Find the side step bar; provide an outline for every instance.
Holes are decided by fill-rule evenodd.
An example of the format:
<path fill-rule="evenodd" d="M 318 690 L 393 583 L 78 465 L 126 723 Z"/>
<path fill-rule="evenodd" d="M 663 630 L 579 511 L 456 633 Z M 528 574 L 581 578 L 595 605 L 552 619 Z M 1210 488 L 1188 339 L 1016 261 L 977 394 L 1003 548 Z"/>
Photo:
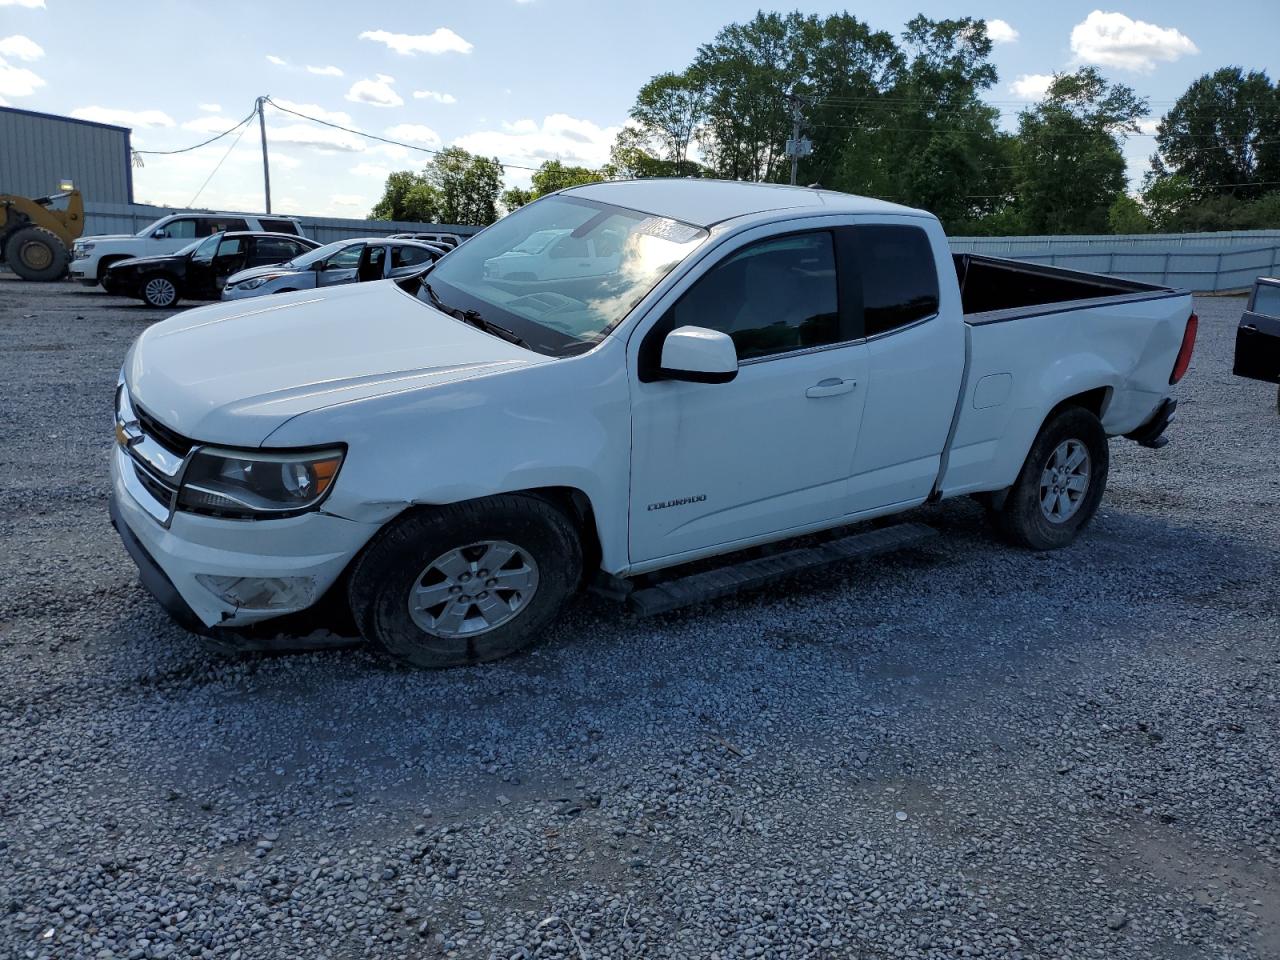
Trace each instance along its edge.
<path fill-rule="evenodd" d="M 911 546 L 938 535 L 936 530 L 919 523 L 904 523 L 853 534 L 811 547 L 802 547 L 698 573 L 633 591 L 629 596 L 630 605 L 641 615 L 648 616 L 663 613 L 693 604 L 751 589 L 777 578 L 844 561 L 865 558 Z"/>

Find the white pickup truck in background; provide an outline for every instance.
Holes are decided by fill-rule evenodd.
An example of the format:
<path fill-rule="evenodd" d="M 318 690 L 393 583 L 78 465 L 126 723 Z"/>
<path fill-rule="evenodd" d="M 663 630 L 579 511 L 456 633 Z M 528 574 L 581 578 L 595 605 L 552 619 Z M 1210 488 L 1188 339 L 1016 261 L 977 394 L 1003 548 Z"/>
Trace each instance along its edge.
<path fill-rule="evenodd" d="M 597 183 L 551 195 L 516 211 L 445 256 L 421 277 L 278 295 L 268 305 L 227 303 L 186 312 L 144 331 L 125 360 L 117 393 L 111 515 L 147 586 L 181 623 L 220 634 L 336 598 L 348 605 L 363 636 L 415 665 L 444 666 L 499 657 L 536 640 L 567 598 L 589 577 L 643 595 L 654 572 L 963 495 L 981 496 L 1012 541 L 1037 549 L 1067 546 L 1094 515 L 1108 478 L 1108 437 L 1122 435 L 1158 447 L 1173 413 L 1172 387 L 1187 370 L 1197 326 L 1188 293 L 1115 279 L 950 252 L 938 219 L 918 210 L 821 190 L 698 180 Z M 499 276 L 492 264 L 548 231 L 594 247 L 621 245 L 615 266 L 605 274 L 539 276 L 533 257 L 519 279 Z"/>

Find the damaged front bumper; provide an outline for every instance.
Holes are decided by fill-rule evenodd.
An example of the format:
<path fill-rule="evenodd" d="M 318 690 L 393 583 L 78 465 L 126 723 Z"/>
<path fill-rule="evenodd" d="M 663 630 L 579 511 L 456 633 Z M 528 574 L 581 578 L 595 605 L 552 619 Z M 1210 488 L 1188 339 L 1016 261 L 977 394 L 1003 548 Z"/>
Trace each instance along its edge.
<path fill-rule="evenodd" d="M 140 580 L 179 624 L 196 633 L 213 626 L 243 626 L 306 609 L 318 601 L 377 530 L 380 525 L 357 522 L 317 511 L 277 520 L 230 520 L 177 512 L 166 530 L 142 505 L 148 495 L 140 486 L 127 456 L 117 446 L 112 455 L 111 520 L 140 573 Z"/>

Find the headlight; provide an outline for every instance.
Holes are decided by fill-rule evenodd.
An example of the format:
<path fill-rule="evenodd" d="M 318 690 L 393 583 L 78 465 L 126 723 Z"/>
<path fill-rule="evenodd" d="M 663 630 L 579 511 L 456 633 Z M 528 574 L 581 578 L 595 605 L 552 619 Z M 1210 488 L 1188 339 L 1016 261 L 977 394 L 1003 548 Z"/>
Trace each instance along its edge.
<path fill-rule="evenodd" d="M 344 451 L 337 448 L 293 453 L 265 453 L 205 447 L 196 452 L 184 472 L 178 498 L 178 509 L 240 519 L 269 518 L 295 515 L 317 507 L 331 489 L 344 457 Z"/>
<path fill-rule="evenodd" d="M 259 287 L 269 281 L 276 279 L 282 275 L 269 275 L 267 276 L 257 277 L 234 284 L 233 287 L 237 289 L 251 290 Z"/>
<path fill-rule="evenodd" d="M 81 259 L 87 256 L 94 248 L 95 243 L 83 243 L 77 242 L 73 244 L 73 259 Z"/>

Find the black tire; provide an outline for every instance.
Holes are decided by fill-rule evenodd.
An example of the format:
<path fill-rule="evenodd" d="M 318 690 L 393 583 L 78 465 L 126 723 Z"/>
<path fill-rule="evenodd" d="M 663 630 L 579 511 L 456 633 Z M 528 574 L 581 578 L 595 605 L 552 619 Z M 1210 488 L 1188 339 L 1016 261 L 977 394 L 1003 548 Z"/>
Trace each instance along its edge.
<path fill-rule="evenodd" d="M 16 275 L 25 280 L 46 282 L 60 279 L 68 272 L 70 259 L 69 251 L 58 236 L 45 228 L 29 225 L 16 230 L 5 243 L 4 254 L 6 263 Z"/>
<path fill-rule="evenodd" d="M 1036 550 L 1058 549 L 1070 545 L 1095 514 L 1105 490 L 1109 466 L 1108 440 L 1099 419 L 1091 412 L 1079 406 L 1068 406 L 1059 410 L 1048 419 L 1033 443 L 1023 467 L 1004 501 L 997 518 L 1000 529 L 1014 543 Z M 1055 451 L 1072 443 L 1081 445 L 1088 455 L 1084 464 L 1087 474 L 1085 488 L 1072 506 L 1060 508 L 1062 513 L 1071 512 L 1059 520 L 1050 519 L 1042 505 L 1042 496 L 1049 496 L 1056 487 L 1042 485 L 1046 472 L 1054 463 Z M 1060 497 L 1071 497 L 1064 483 Z"/>
<path fill-rule="evenodd" d="M 432 669 L 472 664 L 501 658 L 536 642 L 567 600 L 579 587 L 582 575 L 582 550 L 579 534 L 571 520 L 549 502 L 533 495 L 511 494 L 414 511 L 395 520 L 376 536 L 353 565 L 348 592 L 352 614 L 362 636 L 404 663 Z M 458 549 L 490 541 L 503 541 L 517 547 L 533 564 L 537 579 L 532 595 L 521 600 L 514 591 L 502 598 L 504 603 L 524 603 L 509 619 L 490 628 L 465 635 L 446 636 L 428 630 L 410 610 L 410 597 L 431 573 L 433 562 Z M 494 596 L 507 592 L 496 586 Z M 477 578 L 472 587 L 483 587 Z M 447 600 L 444 607 L 459 601 Z"/>
<path fill-rule="evenodd" d="M 138 295 L 147 306 L 158 309 L 172 308 L 178 304 L 182 295 L 180 283 L 176 278 L 168 274 L 157 274 L 149 277 L 145 277 L 139 282 Z"/>

